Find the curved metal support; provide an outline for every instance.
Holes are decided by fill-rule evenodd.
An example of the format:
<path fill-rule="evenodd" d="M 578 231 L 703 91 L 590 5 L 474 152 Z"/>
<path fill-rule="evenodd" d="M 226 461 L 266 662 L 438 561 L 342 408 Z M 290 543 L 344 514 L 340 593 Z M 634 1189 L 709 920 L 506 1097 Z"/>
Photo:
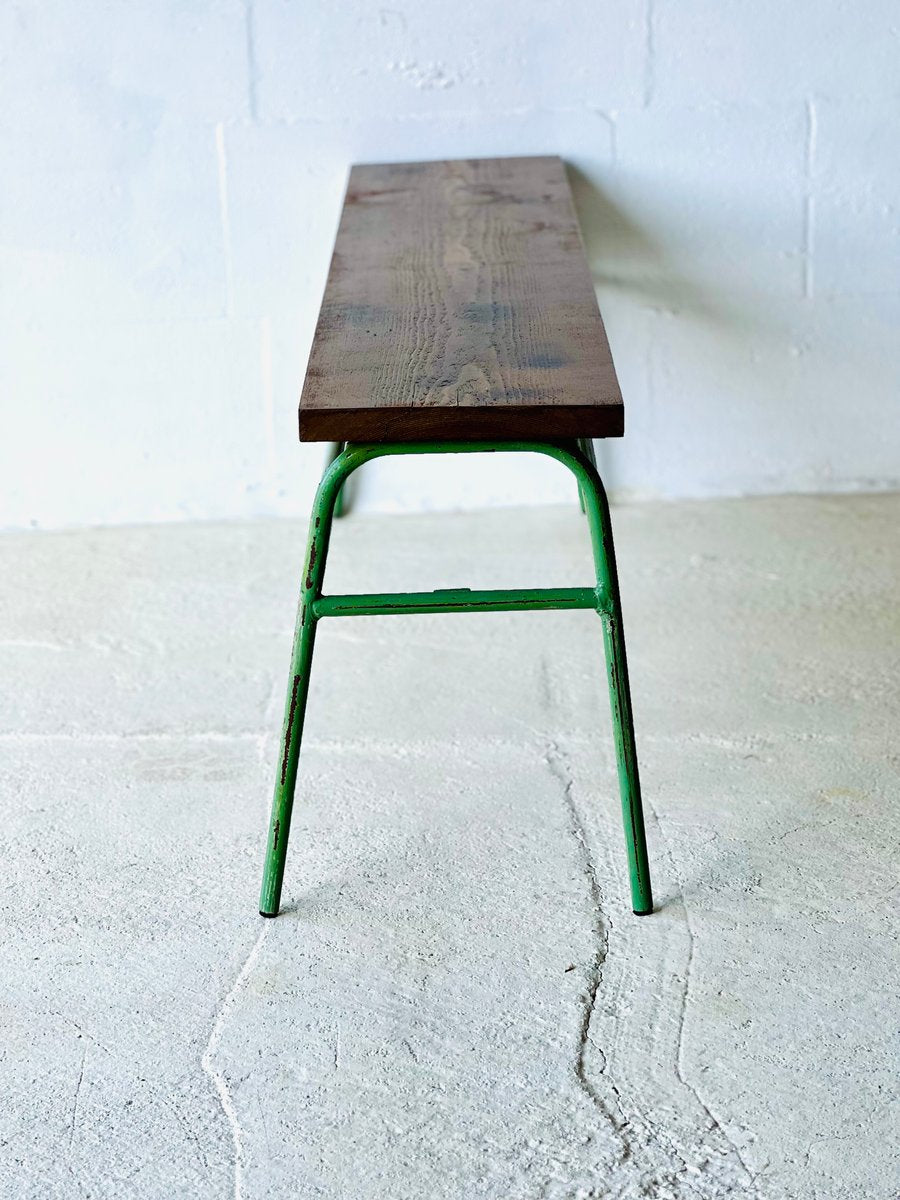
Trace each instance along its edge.
<path fill-rule="evenodd" d="M 608 501 L 591 454 L 578 443 L 512 441 L 508 442 L 350 443 L 332 459 L 319 484 L 311 517 L 306 562 L 292 650 L 291 675 L 282 730 L 281 749 L 267 847 L 259 912 L 265 917 L 278 914 L 317 620 L 325 616 L 343 615 L 363 607 L 383 611 L 483 611 L 490 608 L 584 607 L 589 594 L 573 597 L 573 589 L 533 589 L 528 593 L 472 593 L 466 598 L 463 590 L 434 595 L 439 598 L 430 604 L 423 593 L 392 596 L 340 597 L 341 605 L 323 600 L 321 591 L 333 517 L 346 479 L 364 463 L 381 456 L 429 453 L 471 453 L 538 452 L 554 458 L 574 472 L 584 501 L 595 563 L 595 606 L 602 619 L 633 907 L 638 916 L 652 912 L 652 897 L 644 828 L 618 584 Z"/>
<path fill-rule="evenodd" d="M 341 441 L 329 443 L 328 460 L 327 465 L 330 465 L 344 450 L 346 443 Z M 334 508 L 334 516 L 339 518 L 345 515 L 346 509 L 346 497 L 342 488 L 337 497 Z"/>
<path fill-rule="evenodd" d="M 582 453 L 592 464 L 595 468 L 597 465 L 592 438 L 579 438 L 577 441 L 578 448 Z M 578 493 L 581 512 L 585 513 L 585 501 L 583 491 L 579 485 Z"/>
<path fill-rule="evenodd" d="M 603 557 L 604 527 L 609 527 L 608 504 L 603 486 L 592 459 L 577 443 L 517 441 L 501 442 L 461 441 L 456 442 L 370 443 L 348 443 L 342 453 L 332 459 L 320 483 L 314 504 L 314 515 L 326 502 L 333 489 L 340 493 L 347 478 L 364 463 L 383 456 L 441 453 L 484 453 L 533 452 L 547 455 L 567 466 L 576 477 L 582 497 L 592 492 L 600 498 L 593 511 L 587 511 L 595 560 L 599 568 Z M 608 536 L 611 545 L 611 528 Z"/>

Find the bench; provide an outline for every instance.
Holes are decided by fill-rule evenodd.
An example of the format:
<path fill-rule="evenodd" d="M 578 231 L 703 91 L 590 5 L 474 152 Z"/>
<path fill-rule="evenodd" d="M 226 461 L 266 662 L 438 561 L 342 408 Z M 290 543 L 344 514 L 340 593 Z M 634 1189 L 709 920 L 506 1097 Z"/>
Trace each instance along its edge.
<path fill-rule="evenodd" d="M 332 443 L 331 456 L 314 500 L 297 619 L 260 900 L 260 915 L 273 917 L 279 908 L 317 622 L 323 618 L 369 614 L 482 612 L 533 609 L 594 609 L 602 621 L 633 909 L 640 916 L 653 910 L 617 576 L 608 503 L 593 454 L 592 438 L 622 436 L 625 412 L 563 165 L 557 156 L 353 166 L 350 177 L 299 408 L 299 439 Z M 473 591 L 463 588 L 430 592 L 328 596 L 321 593 L 333 516 L 339 515 L 344 482 L 361 465 L 385 454 L 537 452 L 554 458 L 573 471 L 590 531 L 596 573 L 593 586 Z"/>

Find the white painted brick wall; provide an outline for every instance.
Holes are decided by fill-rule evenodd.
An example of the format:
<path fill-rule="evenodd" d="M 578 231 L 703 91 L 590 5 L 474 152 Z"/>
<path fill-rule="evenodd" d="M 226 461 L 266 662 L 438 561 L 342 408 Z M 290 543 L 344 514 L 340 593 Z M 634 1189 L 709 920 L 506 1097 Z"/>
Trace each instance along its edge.
<path fill-rule="evenodd" d="M 685 0 L 480 1 L 172 0 L 21 0 L 0 8 L 0 352 L 2 524 L 25 526 L 305 512 L 320 467 L 321 450 L 295 443 L 295 406 L 330 252 L 347 164 L 355 160 L 560 152 L 574 168 L 579 210 L 627 402 L 628 436 L 601 448 L 608 483 L 622 495 L 690 496 L 900 486 L 900 13 L 888 0 L 861 5 Z M 549 461 L 511 459 L 376 463 L 361 478 L 359 504 L 383 509 L 571 499 L 571 481 Z"/>

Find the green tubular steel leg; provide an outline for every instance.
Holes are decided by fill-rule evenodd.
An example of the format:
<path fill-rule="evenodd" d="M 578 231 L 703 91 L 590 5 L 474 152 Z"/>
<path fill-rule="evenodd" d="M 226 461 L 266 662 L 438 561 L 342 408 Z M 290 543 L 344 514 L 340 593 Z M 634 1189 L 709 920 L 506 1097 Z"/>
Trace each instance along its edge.
<path fill-rule="evenodd" d="M 275 917 L 279 910 L 303 725 L 305 716 L 317 621 L 312 603 L 320 594 L 333 518 L 345 476 L 340 469 L 347 451 L 341 450 L 329 463 L 316 494 L 309 529 L 305 567 L 297 613 L 291 659 L 290 678 L 285 707 L 275 788 L 268 837 L 259 909 L 261 916 Z"/>
<path fill-rule="evenodd" d="M 578 487 L 579 503 L 582 514 L 586 512 L 584 492 L 580 481 Z M 578 450 L 587 457 L 587 439 L 579 438 L 576 443 Z"/>
<path fill-rule="evenodd" d="M 327 465 L 329 465 L 337 459 L 344 450 L 346 443 L 338 441 L 329 444 L 329 451 Z M 346 508 L 344 487 L 339 490 L 334 507 L 334 516 L 339 518 L 345 515 Z"/>
<path fill-rule="evenodd" d="M 636 916 L 648 915 L 654 910 L 642 804 L 616 561 L 608 502 L 602 482 L 592 461 L 590 462 L 591 483 L 585 486 L 585 495 L 591 527 L 599 594 L 606 602 L 599 608 L 602 621 L 612 719 L 633 909 Z M 598 526 L 600 531 L 600 540 L 594 532 Z"/>
<path fill-rule="evenodd" d="M 593 447 L 571 442 L 452 442 L 349 444 L 332 457 L 317 491 L 311 519 L 306 562 L 293 645 L 290 684 L 287 697 L 260 902 L 261 915 L 275 917 L 279 908 L 297 769 L 317 621 L 327 616 L 351 615 L 361 612 L 454 612 L 544 608 L 595 607 L 602 619 L 633 909 L 638 916 L 651 913 L 653 905 L 643 817 L 618 584 L 608 501 L 593 459 Z M 379 456 L 430 453 L 519 452 L 538 452 L 559 460 L 575 474 L 587 516 L 595 563 L 596 589 L 532 589 L 497 592 L 468 592 L 466 588 L 440 592 L 361 596 L 323 597 L 321 591 L 332 521 L 345 479 L 362 464 Z"/>
<path fill-rule="evenodd" d="M 593 466 L 596 470 L 597 465 L 592 438 L 580 438 L 576 440 L 576 444 L 579 451 Z M 585 500 L 582 486 L 579 482 L 579 500 L 581 512 L 585 514 Z"/>

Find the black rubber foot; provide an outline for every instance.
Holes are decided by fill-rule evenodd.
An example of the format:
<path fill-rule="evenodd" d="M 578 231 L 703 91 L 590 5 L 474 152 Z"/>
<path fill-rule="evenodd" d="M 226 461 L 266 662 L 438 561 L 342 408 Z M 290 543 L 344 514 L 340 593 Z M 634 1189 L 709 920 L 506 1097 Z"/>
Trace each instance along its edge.
<path fill-rule="evenodd" d="M 277 917 L 278 913 L 276 912 L 272 913 L 266 912 L 259 910 L 259 915 L 265 918 L 273 918 Z"/>
<path fill-rule="evenodd" d="M 643 910 L 633 910 L 633 914 L 640 917 L 643 916 L 652 915 L 653 911 L 653 908 Z"/>

